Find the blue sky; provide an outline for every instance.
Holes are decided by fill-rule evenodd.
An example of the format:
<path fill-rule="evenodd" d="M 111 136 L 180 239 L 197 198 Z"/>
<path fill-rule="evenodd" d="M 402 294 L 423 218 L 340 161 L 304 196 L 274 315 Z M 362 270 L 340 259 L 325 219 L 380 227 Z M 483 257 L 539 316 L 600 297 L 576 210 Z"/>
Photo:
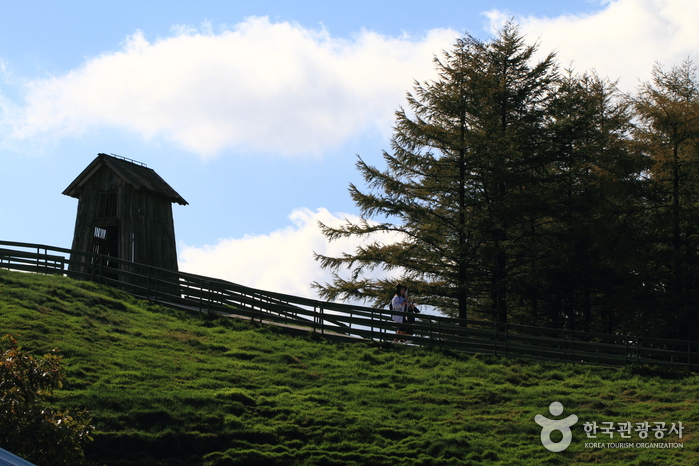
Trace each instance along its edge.
<path fill-rule="evenodd" d="M 466 32 L 485 40 L 507 18 L 515 17 L 530 42 L 539 41 L 542 53 L 557 51 L 560 63 L 580 71 L 592 70 L 619 82 L 620 89 L 629 91 L 648 78 L 654 61 L 669 66 L 688 58 L 697 62 L 699 4 L 695 0 L 441 1 L 355 1 L 351 2 L 303 1 L 200 1 L 0 2 L 0 239 L 70 247 L 78 201 L 60 194 L 99 152 L 114 153 L 146 163 L 174 187 L 191 205 L 173 207 L 182 270 L 221 277 L 251 286 L 310 296 L 309 282 L 329 279 L 312 259 L 312 251 L 333 255 L 357 247 L 358 241 L 327 245 L 315 226 L 318 220 L 333 224 L 358 214 L 346 190 L 350 181 L 362 186 L 354 166 L 357 155 L 381 167 L 381 150 L 388 149 L 393 113 L 401 104 L 414 79 L 423 81 L 433 77 L 432 57 Z"/>

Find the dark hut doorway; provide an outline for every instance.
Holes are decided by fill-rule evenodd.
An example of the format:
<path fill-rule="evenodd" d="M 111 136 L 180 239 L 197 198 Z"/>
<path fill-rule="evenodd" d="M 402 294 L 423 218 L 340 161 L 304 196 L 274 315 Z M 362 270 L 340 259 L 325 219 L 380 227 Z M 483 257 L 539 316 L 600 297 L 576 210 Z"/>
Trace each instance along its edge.
<path fill-rule="evenodd" d="M 117 262 L 108 258 L 119 258 L 119 230 L 118 225 L 104 225 L 102 226 L 95 226 L 93 231 L 92 246 L 92 252 L 100 255 L 107 256 L 106 262 L 101 265 L 111 268 L 118 269 L 119 267 Z M 110 278 L 117 278 L 117 274 L 107 273 Z"/>
<path fill-rule="evenodd" d="M 93 232 L 92 243 L 92 252 L 100 255 L 107 256 L 107 261 L 101 265 L 113 268 L 119 268 L 118 263 L 108 258 L 119 258 L 119 223 L 117 217 L 117 190 L 111 190 L 102 193 L 98 193 L 98 201 L 97 205 L 98 209 L 97 217 Z"/>
<path fill-rule="evenodd" d="M 95 226 L 94 231 L 92 252 L 112 257 L 118 258 L 118 246 L 119 242 L 118 237 L 118 225 L 112 226 Z"/>

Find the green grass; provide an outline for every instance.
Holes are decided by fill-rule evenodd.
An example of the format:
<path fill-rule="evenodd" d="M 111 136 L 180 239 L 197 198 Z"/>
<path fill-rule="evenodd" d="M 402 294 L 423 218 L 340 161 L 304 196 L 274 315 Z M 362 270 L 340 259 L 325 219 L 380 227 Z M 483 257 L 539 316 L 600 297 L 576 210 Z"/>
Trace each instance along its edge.
<path fill-rule="evenodd" d="M 98 429 L 85 453 L 94 465 L 317 465 L 565 465 L 569 464 L 692 465 L 699 463 L 699 437 L 698 375 L 649 369 L 621 369 L 553 364 L 436 352 L 402 345 L 329 343 L 313 336 L 293 337 L 272 329 L 226 319 L 190 315 L 137 300 L 114 289 L 58 277 L 0 271 L 0 333 L 13 333 L 24 348 L 40 353 L 57 346 L 65 357 L 67 382 L 54 399 L 56 406 L 88 408 Z M 684 422 L 683 439 L 674 434 L 663 440 L 683 443 L 683 449 L 586 449 L 585 442 L 619 442 L 618 436 L 586 440 L 582 422 Z M 565 405 L 564 417 L 574 412 L 580 420 L 573 428 L 573 444 L 562 453 L 551 453 L 542 447 L 539 437 L 541 428 L 532 421 L 537 413 L 550 417 L 547 406 L 555 400 Z M 642 442 L 634 432 L 629 442 Z"/>

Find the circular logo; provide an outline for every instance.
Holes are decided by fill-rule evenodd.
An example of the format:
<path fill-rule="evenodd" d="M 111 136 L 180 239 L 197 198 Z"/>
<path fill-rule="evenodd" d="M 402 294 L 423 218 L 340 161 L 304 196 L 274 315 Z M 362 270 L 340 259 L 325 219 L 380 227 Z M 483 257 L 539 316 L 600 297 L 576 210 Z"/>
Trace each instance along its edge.
<path fill-rule="evenodd" d="M 578 417 L 574 414 L 562 419 L 551 419 L 539 414 L 534 417 L 536 423 L 542 427 L 541 436 L 541 441 L 544 447 L 553 452 L 560 452 L 566 449 L 570 444 L 572 440 L 572 433 L 570 428 L 578 421 Z M 562 414 L 564 409 L 562 404 L 556 401 L 551 403 L 549 407 L 549 411 L 552 416 L 556 417 Z M 553 431 L 560 431 L 564 437 L 558 442 L 553 442 L 550 436 Z"/>

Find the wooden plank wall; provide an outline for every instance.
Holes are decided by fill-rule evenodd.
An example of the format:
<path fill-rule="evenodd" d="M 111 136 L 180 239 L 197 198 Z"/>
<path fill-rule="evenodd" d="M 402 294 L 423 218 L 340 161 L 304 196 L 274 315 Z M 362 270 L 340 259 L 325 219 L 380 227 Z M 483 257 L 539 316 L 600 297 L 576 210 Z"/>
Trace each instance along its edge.
<path fill-rule="evenodd" d="M 102 193 L 117 192 L 117 201 L 116 222 L 118 226 L 118 257 L 123 260 L 174 270 L 178 268 L 175 236 L 171 202 L 163 197 L 145 190 L 136 190 L 107 167 L 103 165 L 88 181 L 83 187 L 78 204 L 74 237 L 71 250 L 80 251 L 92 251 L 95 224 L 108 221 L 100 216 L 100 201 Z M 75 256 L 73 267 L 79 267 L 73 271 L 87 272 L 90 266 L 85 264 L 85 255 Z"/>

